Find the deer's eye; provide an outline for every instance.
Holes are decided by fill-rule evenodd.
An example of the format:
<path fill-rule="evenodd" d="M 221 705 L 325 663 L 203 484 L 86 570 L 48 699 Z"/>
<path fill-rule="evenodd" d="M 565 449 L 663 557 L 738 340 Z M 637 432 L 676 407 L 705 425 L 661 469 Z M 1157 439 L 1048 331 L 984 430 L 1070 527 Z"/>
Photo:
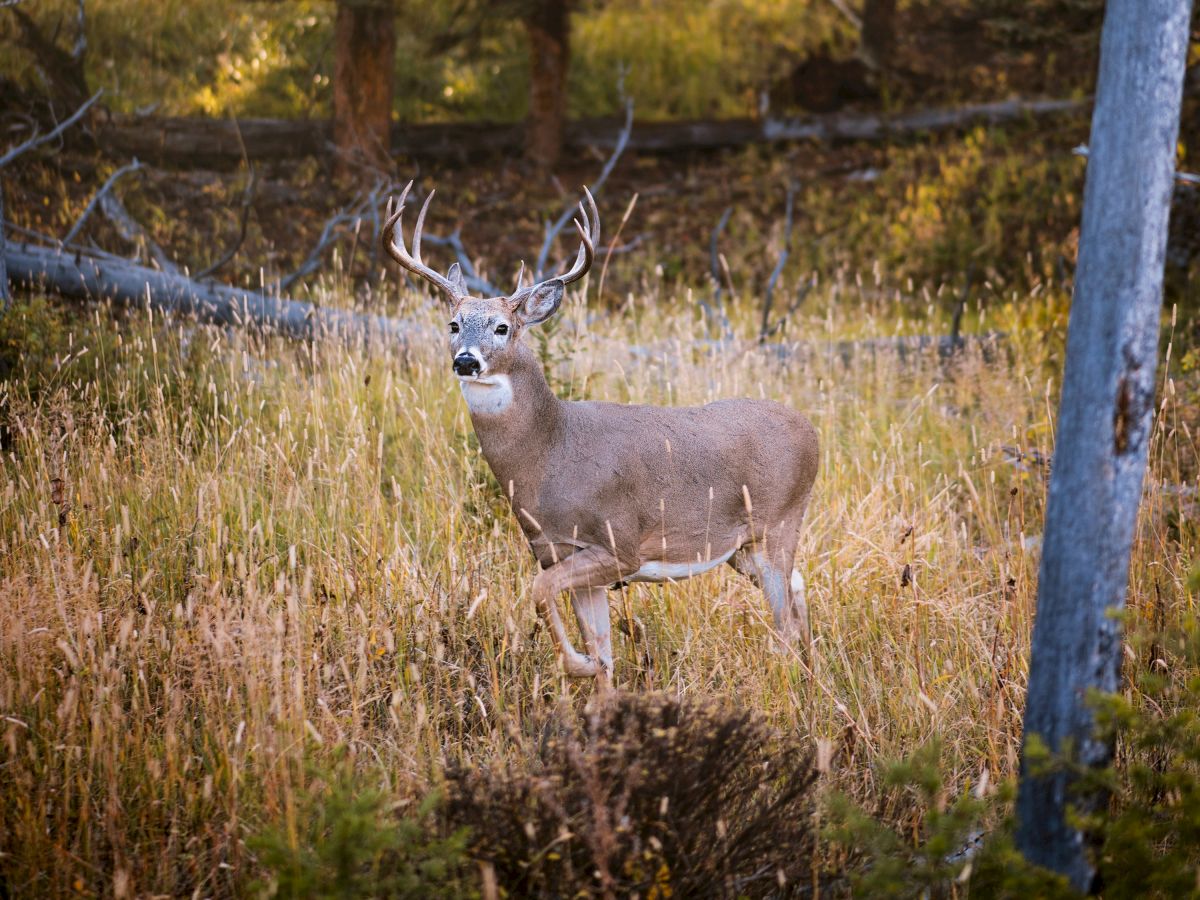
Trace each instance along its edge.
<path fill-rule="evenodd" d="M 496 327 L 495 332 L 496 335 L 504 335 L 508 334 L 509 330 L 509 325 L 502 323 Z"/>
<path fill-rule="evenodd" d="M 460 325 L 456 322 L 452 321 L 449 326 L 451 334 L 457 334 L 460 330 Z"/>

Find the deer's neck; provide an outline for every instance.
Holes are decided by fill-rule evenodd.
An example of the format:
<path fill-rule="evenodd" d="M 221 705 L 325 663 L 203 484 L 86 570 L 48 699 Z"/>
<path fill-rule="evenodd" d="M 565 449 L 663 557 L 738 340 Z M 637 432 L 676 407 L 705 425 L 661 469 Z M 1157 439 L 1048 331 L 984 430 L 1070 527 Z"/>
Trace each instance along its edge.
<path fill-rule="evenodd" d="M 490 376 L 490 384 L 461 383 L 475 431 L 484 455 L 506 494 L 513 493 L 514 506 L 533 501 L 516 495 L 536 491 L 547 450 L 559 429 L 562 413 L 562 401 L 554 395 L 546 379 L 540 362 L 531 349 L 518 344 L 507 372 Z"/>

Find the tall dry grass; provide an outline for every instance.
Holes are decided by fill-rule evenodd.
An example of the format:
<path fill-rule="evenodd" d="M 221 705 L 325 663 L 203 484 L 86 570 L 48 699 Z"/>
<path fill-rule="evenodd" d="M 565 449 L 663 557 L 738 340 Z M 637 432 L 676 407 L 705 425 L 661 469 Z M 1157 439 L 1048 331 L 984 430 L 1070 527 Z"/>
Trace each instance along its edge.
<path fill-rule="evenodd" d="M 45 379 L 11 378 L 0 390 L 5 433 L 0 518 L 0 880 L 12 895 L 238 895 L 259 872 L 245 837 L 267 826 L 295 836 L 313 769 L 347 749 L 358 767 L 404 805 L 436 786 L 446 765 L 495 762 L 514 752 L 513 733 L 553 703 L 584 701 L 594 687 L 564 680 L 527 595 L 534 564 L 480 456 L 440 338 L 442 312 L 406 295 L 402 310 L 431 325 L 409 348 L 294 345 L 135 314 L 114 326 L 110 310 L 94 309 L 70 324 L 69 349 Z M 810 349 L 786 361 L 752 347 L 696 348 L 697 312 L 680 297 L 633 297 L 620 315 L 591 318 L 575 300 L 545 346 L 553 381 L 561 391 L 622 400 L 687 403 L 745 394 L 779 398 L 809 413 L 822 437 L 822 468 L 800 550 L 817 645 L 809 663 L 769 651 L 770 616 L 758 593 L 729 570 L 672 586 L 634 585 L 616 602 L 618 686 L 728 697 L 815 743 L 826 779 L 899 820 L 912 814 L 909 799 L 881 787 L 877 765 L 941 734 L 945 766 L 956 786 L 1011 774 L 1016 763 L 1044 498 L 1065 321 L 1061 297 L 1023 297 L 982 323 L 1011 331 L 990 362 L 976 347 L 951 360 L 861 351 L 846 359 L 827 342 L 849 335 L 920 329 L 888 302 L 853 300 L 833 286 L 788 333 Z M 1148 490 L 1135 550 L 1130 602 L 1138 615 L 1167 620 L 1196 611 L 1185 584 L 1197 531 L 1181 513 L 1187 492 Z M 1168 386 L 1155 432 L 1151 484 L 1195 484 L 1196 451 L 1177 392 Z"/>

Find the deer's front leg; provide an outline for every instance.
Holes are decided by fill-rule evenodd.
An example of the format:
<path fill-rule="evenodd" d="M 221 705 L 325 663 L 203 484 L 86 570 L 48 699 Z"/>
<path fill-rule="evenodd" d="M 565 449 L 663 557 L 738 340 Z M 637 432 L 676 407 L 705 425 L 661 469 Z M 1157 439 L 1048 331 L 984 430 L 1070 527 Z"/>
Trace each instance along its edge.
<path fill-rule="evenodd" d="M 606 551 L 590 548 L 578 552 L 538 574 L 533 581 L 533 595 L 539 611 L 546 619 L 558 650 L 563 657 L 565 672 L 572 677 L 592 677 L 607 678 L 611 665 L 611 636 L 608 626 L 608 613 L 605 589 L 620 578 L 620 568 L 614 556 Z M 588 599 L 586 620 L 578 605 L 576 607 L 585 641 L 592 645 L 595 657 L 579 653 L 570 642 L 558 610 L 557 598 L 564 590 Z M 594 602 L 591 598 L 598 595 L 603 606 L 603 624 L 597 611 L 593 616 Z"/>
<path fill-rule="evenodd" d="M 589 657 L 599 662 L 605 678 L 611 680 L 613 666 L 610 611 L 608 600 L 608 589 L 604 587 L 576 588 L 571 593 L 571 599 Z"/>

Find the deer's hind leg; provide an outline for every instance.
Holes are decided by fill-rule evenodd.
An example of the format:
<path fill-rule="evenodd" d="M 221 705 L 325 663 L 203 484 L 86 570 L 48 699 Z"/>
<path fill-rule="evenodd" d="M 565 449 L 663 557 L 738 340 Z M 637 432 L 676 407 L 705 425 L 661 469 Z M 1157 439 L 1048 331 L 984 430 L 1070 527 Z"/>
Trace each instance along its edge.
<path fill-rule="evenodd" d="M 606 589 L 620 579 L 620 567 L 614 555 L 604 550 L 593 547 L 578 552 L 542 571 L 533 580 L 533 594 L 538 610 L 546 619 L 558 650 L 563 658 L 566 674 L 572 677 L 593 677 L 608 679 L 612 664 L 611 637 Z M 570 592 L 581 629 L 589 654 L 579 653 L 571 643 L 558 611 L 557 597 L 564 592 Z"/>
<path fill-rule="evenodd" d="M 772 611 L 777 632 L 788 645 L 800 642 L 804 648 L 812 642 L 802 577 L 796 585 L 795 580 L 800 574 L 793 569 L 798 533 L 797 529 L 781 529 L 772 547 L 761 544 L 749 544 L 742 547 L 730 558 L 730 564 L 740 573 L 748 577 L 763 593 Z"/>

